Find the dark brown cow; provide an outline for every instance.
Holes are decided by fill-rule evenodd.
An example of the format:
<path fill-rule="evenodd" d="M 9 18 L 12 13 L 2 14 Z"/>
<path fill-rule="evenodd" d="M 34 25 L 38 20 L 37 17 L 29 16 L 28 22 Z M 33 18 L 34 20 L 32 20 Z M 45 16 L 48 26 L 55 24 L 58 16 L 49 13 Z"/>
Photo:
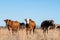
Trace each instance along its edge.
<path fill-rule="evenodd" d="M 43 33 L 47 31 L 48 34 L 48 28 L 52 26 L 53 28 L 54 26 L 54 21 L 52 20 L 46 20 L 42 22 L 41 25 L 42 30 L 43 28 Z"/>
<path fill-rule="evenodd" d="M 32 29 L 33 30 L 33 34 L 36 26 L 36 24 L 33 20 L 29 19 L 25 19 L 26 23 L 26 31 L 27 35 L 29 30 L 31 34 Z"/>
<path fill-rule="evenodd" d="M 24 22 L 20 23 L 20 29 L 24 29 L 26 26 Z"/>
<path fill-rule="evenodd" d="M 5 21 L 9 31 L 10 31 L 11 28 L 12 30 L 12 34 L 14 31 L 17 32 L 19 30 L 20 24 L 18 21 L 14 21 L 6 19 L 7 20 L 3 20 Z"/>
<path fill-rule="evenodd" d="M 59 26 L 58 24 L 57 29 L 60 29 L 60 25 Z"/>

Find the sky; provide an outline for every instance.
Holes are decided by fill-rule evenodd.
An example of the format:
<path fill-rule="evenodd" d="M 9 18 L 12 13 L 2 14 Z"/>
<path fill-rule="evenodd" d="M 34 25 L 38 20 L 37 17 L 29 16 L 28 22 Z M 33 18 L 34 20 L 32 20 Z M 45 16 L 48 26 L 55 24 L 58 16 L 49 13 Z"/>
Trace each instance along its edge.
<path fill-rule="evenodd" d="M 51 20 L 52 19 L 56 22 L 54 23 L 60 24 L 60 0 L 0 0 L 0 26 L 6 26 L 6 23 L 3 21 L 6 19 L 16 20 L 20 22 L 24 22 L 25 23 L 24 19 L 27 18 L 29 18 L 35 21 L 36 25 L 40 26 L 42 21 L 47 20 Z"/>

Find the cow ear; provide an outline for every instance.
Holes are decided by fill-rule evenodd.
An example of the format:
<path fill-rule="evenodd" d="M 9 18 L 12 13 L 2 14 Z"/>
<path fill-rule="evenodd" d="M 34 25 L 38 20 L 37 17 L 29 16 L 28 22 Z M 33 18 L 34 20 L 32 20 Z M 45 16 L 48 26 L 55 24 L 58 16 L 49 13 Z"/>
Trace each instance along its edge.
<path fill-rule="evenodd" d="M 9 21 L 11 21 L 10 19 Z"/>
<path fill-rule="evenodd" d="M 50 20 L 53 22 L 54 22 L 54 20 Z"/>
<path fill-rule="evenodd" d="M 29 19 L 30 21 L 32 20 L 30 19 Z"/>
<path fill-rule="evenodd" d="M 50 20 L 50 22 L 54 23 L 54 20 Z"/>
<path fill-rule="evenodd" d="M 3 21 L 5 21 L 9 20 L 7 19 L 5 20 Z"/>
<path fill-rule="evenodd" d="M 4 21 L 6 21 L 5 19 Z"/>
<path fill-rule="evenodd" d="M 25 19 L 24 19 L 25 21 L 27 20 Z"/>
<path fill-rule="evenodd" d="M 7 18 L 6 20 L 8 20 Z"/>

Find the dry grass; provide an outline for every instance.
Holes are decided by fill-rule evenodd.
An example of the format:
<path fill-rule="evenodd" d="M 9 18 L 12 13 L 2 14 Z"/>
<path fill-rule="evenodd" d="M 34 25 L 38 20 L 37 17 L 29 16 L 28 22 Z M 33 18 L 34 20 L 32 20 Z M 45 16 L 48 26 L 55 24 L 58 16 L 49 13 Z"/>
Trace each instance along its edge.
<path fill-rule="evenodd" d="M 16 33 L 14 34 L 16 35 L 12 35 L 11 32 L 10 34 L 7 28 L 0 28 L 0 40 L 60 40 L 60 30 L 58 29 L 49 30 L 47 35 L 46 32 L 44 35 L 41 29 L 35 29 L 35 33 L 33 35 L 33 33 L 26 35 L 26 32 L 24 28 L 22 31 L 22 29 L 18 31 L 20 32 Z"/>

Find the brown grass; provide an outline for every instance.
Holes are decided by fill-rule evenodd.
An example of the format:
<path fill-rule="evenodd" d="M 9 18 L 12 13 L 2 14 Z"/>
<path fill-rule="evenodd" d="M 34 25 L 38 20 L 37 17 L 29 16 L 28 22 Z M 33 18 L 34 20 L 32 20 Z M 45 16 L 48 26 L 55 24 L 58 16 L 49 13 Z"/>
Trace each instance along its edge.
<path fill-rule="evenodd" d="M 0 28 L 0 40 L 60 40 L 60 30 L 58 29 L 49 30 L 47 35 L 46 32 L 44 35 L 41 29 L 35 29 L 35 33 L 33 35 L 33 33 L 26 35 L 26 33 L 25 29 L 21 30 L 23 29 L 18 30 L 20 31 L 18 32 L 13 35 L 12 35 L 10 31 L 10 34 L 7 28 Z"/>

